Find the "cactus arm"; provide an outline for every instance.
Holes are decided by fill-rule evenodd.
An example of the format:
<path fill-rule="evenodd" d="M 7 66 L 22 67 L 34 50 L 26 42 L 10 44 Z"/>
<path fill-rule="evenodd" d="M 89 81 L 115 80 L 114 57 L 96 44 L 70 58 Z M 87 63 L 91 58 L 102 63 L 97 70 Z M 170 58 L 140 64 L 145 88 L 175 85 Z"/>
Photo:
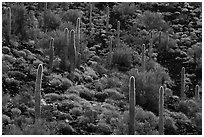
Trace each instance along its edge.
<path fill-rule="evenodd" d="M 69 54 L 70 58 L 70 65 L 71 63 L 70 70 L 70 77 L 72 81 L 74 77 L 74 73 L 76 62 L 76 54 L 75 39 L 75 31 L 73 30 L 71 30 L 70 35 L 70 50 Z"/>
<path fill-rule="evenodd" d="M 129 85 L 129 135 L 134 135 L 135 127 L 134 129 L 135 121 L 135 79 L 132 75 L 130 78 Z"/>
<path fill-rule="evenodd" d="M 107 6 L 106 9 L 107 16 L 106 21 L 106 34 L 108 34 L 109 24 L 109 6 Z"/>

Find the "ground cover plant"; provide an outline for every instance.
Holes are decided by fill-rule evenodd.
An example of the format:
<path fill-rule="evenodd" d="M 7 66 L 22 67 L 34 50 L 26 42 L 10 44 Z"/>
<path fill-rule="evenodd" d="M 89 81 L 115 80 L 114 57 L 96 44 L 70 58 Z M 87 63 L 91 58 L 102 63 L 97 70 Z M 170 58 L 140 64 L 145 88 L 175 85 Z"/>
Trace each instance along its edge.
<path fill-rule="evenodd" d="M 89 3 L 83 2 L 12 2 L 2 2 L 2 135 L 9 135 L 202 135 L 202 24 L 202 2 L 197 2 L 100 2 Z"/>

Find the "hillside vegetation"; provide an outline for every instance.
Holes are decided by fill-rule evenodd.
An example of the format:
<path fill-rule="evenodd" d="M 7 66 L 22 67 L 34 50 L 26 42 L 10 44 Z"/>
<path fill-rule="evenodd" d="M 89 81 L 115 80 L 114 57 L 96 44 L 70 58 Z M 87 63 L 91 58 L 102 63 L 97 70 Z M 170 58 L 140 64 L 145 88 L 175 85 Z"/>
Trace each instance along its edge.
<path fill-rule="evenodd" d="M 144 135 L 156 135 L 160 134 L 171 135 L 202 135 L 202 129 L 202 8 L 202 3 L 194 2 L 153 2 L 120 3 L 116 2 L 107 3 L 103 2 L 87 3 L 80 2 L 48 3 L 25 2 L 9 3 L 2 3 L 2 127 L 3 135 L 74 135 L 125 135 L 129 134 Z"/>

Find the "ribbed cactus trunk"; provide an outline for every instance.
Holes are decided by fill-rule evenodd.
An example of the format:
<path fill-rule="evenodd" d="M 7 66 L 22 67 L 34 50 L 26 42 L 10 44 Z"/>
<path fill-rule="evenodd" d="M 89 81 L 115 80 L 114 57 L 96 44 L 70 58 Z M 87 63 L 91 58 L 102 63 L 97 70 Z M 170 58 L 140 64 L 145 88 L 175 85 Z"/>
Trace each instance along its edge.
<path fill-rule="evenodd" d="M 151 31 L 150 36 L 150 40 L 149 53 L 149 57 L 151 61 L 153 54 L 153 35 Z"/>
<path fill-rule="evenodd" d="M 39 64 L 37 71 L 36 81 L 35 86 L 35 122 L 37 125 L 41 117 L 41 110 L 40 106 L 41 98 L 41 89 L 42 79 L 43 69 L 43 65 L 41 64 Z"/>
<path fill-rule="evenodd" d="M 64 48 L 64 57 L 62 62 L 64 63 L 65 69 L 66 70 L 68 70 L 69 63 L 68 59 L 69 49 L 69 32 L 68 28 L 65 28 L 64 33 L 65 33 L 64 37 L 65 35 L 64 40 L 65 45 Z"/>
<path fill-rule="evenodd" d="M 164 119 L 163 115 L 164 103 L 164 89 L 162 85 L 159 90 L 159 133 L 160 135 L 164 135 Z"/>
<path fill-rule="evenodd" d="M 184 94 L 186 93 L 184 93 L 185 87 L 185 69 L 186 68 L 182 67 L 181 74 L 181 93 L 180 91 L 181 96 L 181 100 L 184 100 L 185 96 Z"/>
<path fill-rule="evenodd" d="M 79 68 L 81 60 L 80 47 L 80 27 L 81 19 L 79 18 L 77 19 L 76 32 L 76 67 Z"/>
<path fill-rule="evenodd" d="M 199 85 L 196 85 L 195 90 L 195 99 L 198 101 L 200 99 L 199 94 Z"/>
<path fill-rule="evenodd" d="M 130 78 L 129 85 L 129 135 L 134 135 L 135 127 L 134 128 L 135 122 L 135 79 L 132 75 Z"/>
<path fill-rule="evenodd" d="M 76 63 L 75 65 L 76 61 L 76 54 L 75 39 L 75 31 L 73 30 L 71 30 L 70 35 L 70 42 L 69 53 L 70 67 L 70 79 L 73 80 L 74 78 L 74 73 L 75 67 Z"/>
<path fill-rule="evenodd" d="M 120 21 L 118 21 L 117 24 L 117 47 L 120 47 Z"/>
<path fill-rule="evenodd" d="M 51 38 L 50 42 L 49 53 L 49 68 L 52 72 L 53 66 L 54 52 L 54 38 Z"/>
<path fill-rule="evenodd" d="M 93 6 L 91 2 L 89 5 L 90 10 L 89 11 L 89 21 L 90 31 L 90 35 L 94 34 L 93 33 L 93 27 L 92 18 L 92 14 Z"/>
<path fill-rule="evenodd" d="M 145 72 L 145 44 L 143 44 L 142 47 L 142 72 Z"/>
<path fill-rule="evenodd" d="M 8 16 L 7 14 L 8 18 L 7 22 L 8 20 L 7 25 L 8 28 L 7 29 L 7 35 L 8 39 L 7 37 L 8 41 L 7 39 L 8 43 L 10 41 L 11 33 L 11 8 L 9 6 L 7 10 L 8 10 Z"/>
<path fill-rule="evenodd" d="M 107 6 L 106 9 L 106 15 L 107 13 L 106 22 L 106 34 L 108 34 L 109 24 L 109 6 Z"/>

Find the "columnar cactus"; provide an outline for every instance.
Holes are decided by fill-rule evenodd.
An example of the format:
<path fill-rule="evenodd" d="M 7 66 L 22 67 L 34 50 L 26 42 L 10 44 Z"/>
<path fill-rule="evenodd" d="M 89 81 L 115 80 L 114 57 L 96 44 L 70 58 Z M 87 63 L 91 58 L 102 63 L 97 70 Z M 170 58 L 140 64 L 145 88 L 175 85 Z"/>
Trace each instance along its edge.
<path fill-rule="evenodd" d="M 70 77 L 72 81 L 74 77 L 74 72 L 76 64 L 76 54 L 75 39 L 75 31 L 73 30 L 71 30 L 70 35 L 70 39 L 69 50 L 69 54 L 70 68 Z"/>
<path fill-rule="evenodd" d="M 143 44 L 142 47 L 142 72 L 145 72 L 145 44 Z"/>
<path fill-rule="evenodd" d="M 195 90 L 195 99 L 198 100 L 200 99 L 199 94 L 199 85 L 196 85 Z"/>
<path fill-rule="evenodd" d="M 164 103 L 164 89 L 162 85 L 159 90 L 159 134 L 162 135 L 164 134 L 164 119 L 163 115 Z"/>
<path fill-rule="evenodd" d="M 68 61 L 69 47 L 69 32 L 68 28 L 65 28 L 64 32 L 65 34 L 64 40 L 65 44 L 64 51 L 64 58 L 63 62 L 65 63 L 65 68 L 67 71 L 68 65 Z"/>
<path fill-rule="evenodd" d="M 92 31 L 93 28 L 92 23 L 92 14 L 93 6 L 91 2 L 89 6 L 90 6 L 90 8 L 89 15 L 90 13 L 89 21 L 90 31 L 91 31 L 90 35 L 92 35 L 93 32 Z"/>
<path fill-rule="evenodd" d="M 77 18 L 76 31 L 76 50 L 78 54 L 80 51 L 80 27 L 81 19 L 79 18 Z"/>
<path fill-rule="evenodd" d="M 51 71 L 53 67 L 54 51 L 54 38 L 51 38 L 50 42 L 49 53 L 49 67 Z"/>
<path fill-rule="evenodd" d="M 134 129 L 135 121 L 135 80 L 134 76 L 132 76 L 130 77 L 129 86 L 129 135 L 134 135 L 135 127 Z"/>
<path fill-rule="evenodd" d="M 8 19 L 7 22 L 8 20 L 7 25 L 7 32 L 8 42 L 9 42 L 11 35 L 11 8 L 9 6 L 7 10 L 8 10 L 8 14 L 7 17 L 8 15 Z"/>
<path fill-rule="evenodd" d="M 109 25 L 109 6 L 107 6 L 106 9 L 106 15 L 107 13 L 106 22 L 106 33 L 108 33 Z"/>
<path fill-rule="evenodd" d="M 120 47 L 120 21 L 118 21 L 117 24 L 117 46 Z"/>
<path fill-rule="evenodd" d="M 153 51 L 152 53 L 153 47 L 153 35 L 151 31 L 150 36 L 150 40 L 149 53 L 149 58 L 152 59 Z"/>
<path fill-rule="evenodd" d="M 185 69 L 186 68 L 182 67 L 181 74 L 181 94 L 180 92 L 181 96 L 181 100 L 184 100 L 184 95 L 185 97 L 184 93 L 185 94 L 184 92 L 185 88 Z"/>
<path fill-rule="evenodd" d="M 41 89 L 42 79 L 43 69 L 43 65 L 41 64 L 39 64 L 37 72 L 35 87 L 35 123 L 37 124 L 41 117 L 41 110 L 40 106 L 41 98 Z"/>

